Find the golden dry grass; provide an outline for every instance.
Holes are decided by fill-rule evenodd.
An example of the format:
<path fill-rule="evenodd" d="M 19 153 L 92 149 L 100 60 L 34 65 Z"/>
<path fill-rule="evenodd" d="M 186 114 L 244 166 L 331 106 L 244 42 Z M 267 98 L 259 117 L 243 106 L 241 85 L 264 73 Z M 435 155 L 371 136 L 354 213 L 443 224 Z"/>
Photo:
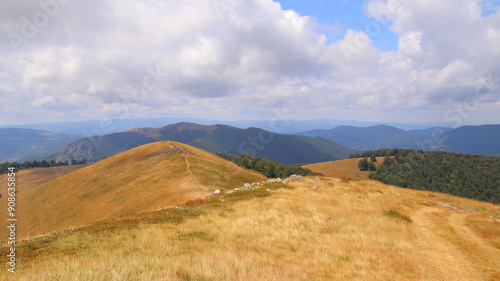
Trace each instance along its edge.
<path fill-rule="evenodd" d="M 213 190 L 241 186 L 246 183 L 265 179 L 262 175 L 239 168 L 238 166 L 219 157 L 199 149 L 179 143 L 167 141 L 149 144 L 121 153 L 31 189 L 20 192 L 17 196 L 17 215 L 20 219 L 17 231 L 18 238 L 32 237 L 66 228 L 77 227 L 96 221 L 108 219 L 123 215 L 166 208 L 192 199 L 205 197 Z M 7 230 L 4 226 L 6 222 L 2 221 L 0 233 L 5 237 Z M 6 208 L 0 208 L 0 218 L 6 218 Z M 0 206 L 7 206 L 7 198 L 3 197 L 0 201 Z M 183 151 L 168 154 L 174 147 Z M 18 187 L 23 189 L 22 182 L 18 182 Z"/>
<path fill-rule="evenodd" d="M 359 171 L 358 166 L 359 158 L 355 159 L 345 159 L 341 160 L 318 163 L 303 166 L 301 167 L 306 168 L 329 177 L 342 178 L 353 180 L 367 180 L 370 173 L 369 171 Z M 377 162 L 374 162 L 376 166 L 380 165 L 383 161 L 384 157 L 377 157 Z"/>
<path fill-rule="evenodd" d="M 19 192 L 33 188 L 57 178 L 87 166 L 88 165 L 73 165 L 69 166 L 62 166 L 43 168 L 35 168 L 18 171 L 16 174 L 16 181 L 18 185 L 17 191 Z M 0 193 L 5 195 L 7 190 L 7 185 L 0 185 Z M 5 182 L 8 174 L 0 175 L 0 182 Z"/>
<path fill-rule="evenodd" d="M 497 243 L 500 235 L 498 205 L 429 192 L 411 190 L 385 185 L 375 181 L 348 181 L 321 177 L 321 182 L 310 183 L 306 180 L 288 185 L 293 188 L 273 189 L 274 186 L 288 187 L 282 184 L 268 184 L 261 190 L 234 193 L 191 204 L 183 209 L 140 215 L 113 222 L 97 231 L 96 227 L 59 235 L 46 241 L 18 247 L 36 255 L 37 251 L 41 253 L 38 257 L 20 259 L 16 280 L 250 280 L 500 280 L 500 250 Z M 9 280 L 9 274 L 3 267 L 0 271 L 0 279 Z"/>

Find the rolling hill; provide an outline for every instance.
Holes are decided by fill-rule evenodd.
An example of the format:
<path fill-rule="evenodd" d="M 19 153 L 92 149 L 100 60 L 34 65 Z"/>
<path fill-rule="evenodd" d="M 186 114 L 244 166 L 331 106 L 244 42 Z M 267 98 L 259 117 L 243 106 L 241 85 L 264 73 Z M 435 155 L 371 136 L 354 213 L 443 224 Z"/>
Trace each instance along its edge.
<path fill-rule="evenodd" d="M 447 132 L 445 135 L 446 139 L 443 143 L 443 151 L 452 152 L 469 154 L 473 154 L 489 156 L 500 154 L 500 125 L 484 125 L 480 126 L 463 126 Z"/>
<path fill-rule="evenodd" d="M 22 191 L 30 189 L 55 179 L 59 177 L 85 167 L 87 165 L 71 165 L 69 166 L 61 166 L 42 168 L 36 168 L 21 170 L 16 173 L 17 191 Z M 0 185 L 0 194 L 5 195 L 7 192 L 8 185 Z M 4 174 L 0 174 L 0 182 L 6 182 L 8 174 L 6 173 Z"/>
<path fill-rule="evenodd" d="M 370 150 L 388 148 L 398 148 L 419 149 L 415 141 L 418 137 L 404 130 L 385 125 L 378 125 L 376 126 L 364 127 L 344 126 L 340 126 L 327 131 L 319 136 L 326 138 L 349 148 L 359 150 Z"/>
<path fill-rule="evenodd" d="M 487 201 L 494 203 L 500 203 L 500 158 L 466 154 L 453 153 L 449 152 L 394 149 L 392 155 L 395 161 L 386 163 L 377 168 L 377 170 L 370 174 L 370 179 L 378 180 L 388 184 L 409 188 L 427 190 L 441 192 L 473 199 Z M 367 153 L 384 153 L 385 151 L 364 152 Z"/>
<path fill-rule="evenodd" d="M 165 141 L 145 145 L 113 156 L 28 190 L 19 192 L 16 197 L 22 206 L 16 213 L 23 221 L 17 232 L 18 237 L 30 237 L 71 227 L 81 226 L 96 221 L 108 219 L 128 214 L 157 210 L 173 206 L 189 200 L 205 197 L 213 190 L 240 187 L 245 183 L 263 180 L 265 177 L 257 173 L 242 169 L 236 165 L 206 151 L 176 142 Z M 0 217 L 6 217 L 6 208 L 0 208 Z M 0 201 L 0 205 L 7 206 L 7 198 L 3 197 Z"/>
<path fill-rule="evenodd" d="M 0 128 L 0 162 L 19 162 L 37 160 L 46 157 L 59 150 L 64 146 L 79 139 L 80 137 L 65 134 L 61 134 L 45 131 L 27 129 L 13 128 Z"/>
<path fill-rule="evenodd" d="M 431 137 L 437 132 L 446 132 L 452 130 L 452 128 L 442 127 L 429 127 L 431 128 L 423 129 L 418 129 L 408 130 L 407 132 L 413 135 L 420 137 Z"/>
<path fill-rule="evenodd" d="M 365 151 L 366 150 L 374 150 L 390 148 L 433 150 L 469 154 L 474 154 L 486 156 L 491 156 L 500 154 L 500 125 L 463 126 L 454 129 L 441 127 L 436 127 L 425 129 L 411 130 L 407 131 L 386 125 L 379 125 L 367 127 L 339 126 L 329 130 L 313 130 L 300 133 L 302 135 L 320 137 L 328 139 L 348 148 Z"/>
<path fill-rule="evenodd" d="M 213 153 L 227 153 L 237 155 L 245 154 L 277 161 L 286 164 L 295 164 L 321 162 L 345 157 L 353 151 L 324 138 L 295 135 L 282 135 L 256 128 L 241 129 L 225 125 L 202 125 L 191 123 L 177 123 L 159 128 L 134 128 L 127 131 L 88 139 L 82 139 L 68 145 L 51 157 L 57 161 L 80 160 L 85 159 L 90 162 L 97 161 L 123 151 L 148 143 L 165 140 L 177 141 L 197 147 Z"/>
<path fill-rule="evenodd" d="M 7 246 L 0 249 L 0 280 L 135 280 L 140 281 L 181 280 L 257 280 L 267 281 L 282 280 L 295 281 L 316 280 L 320 281 L 341 280 L 498 280 L 500 276 L 500 226 L 500 206 L 432 192 L 411 190 L 387 185 L 374 181 L 344 181 L 332 178 L 314 177 L 287 184 L 279 183 L 267 184 L 261 189 L 214 196 L 182 205 L 181 207 L 140 214 L 134 214 L 118 219 L 108 220 L 85 227 L 57 233 L 22 242 L 17 247 L 19 262 L 15 277 L 7 269 Z M 115 206 L 109 206 L 106 211 L 113 211 Z"/>
<path fill-rule="evenodd" d="M 360 171 L 358 167 L 359 158 L 352 158 L 348 159 L 345 159 L 312 164 L 301 166 L 314 172 L 322 174 L 329 177 L 339 178 L 351 180 L 367 180 L 369 177 L 370 171 Z M 381 165 L 384 157 L 376 157 L 378 161 L 374 163 L 377 167 Z"/>

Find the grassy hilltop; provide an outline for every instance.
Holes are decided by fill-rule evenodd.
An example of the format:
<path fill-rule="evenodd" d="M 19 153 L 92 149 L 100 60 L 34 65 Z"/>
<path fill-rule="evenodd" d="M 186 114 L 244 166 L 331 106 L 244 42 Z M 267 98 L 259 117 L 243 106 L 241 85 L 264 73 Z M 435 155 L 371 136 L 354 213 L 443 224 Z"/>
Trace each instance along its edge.
<path fill-rule="evenodd" d="M 7 271 L 6 248 L 0 249 L 0 280 L 256 280 L 500 280 L 500 206 L 439 193 L 401 188 L 370 180 L 352 181 L 330 177 L 313 176 L 289 183 L 265 183 L 262 188 L 246 191 L 236 191 L 207 197 L 208 192 L 215 189 L 239 187 L 243 182 L 260 181 L 264 178 L 211 154 L 173 142 L 160 142 L 126 152 L 74 172 L 35 188 L 19 193 L 20 202 L 37 199 L 35 209 L 47 204 L 58 210 L 81 210 L 77 217 L 69 211 L 53 213 L 62 214 L 58 228 L 75 223 L 70 220 L 83 216 L 90 222 L 94 215 L 109 215 L 106 219 L 77 228 L 56 232 L 18 244 L 18 266 L 15 278 Z M 71 196 L 62 197 L 55 187 L 60 180 L 75 186 L 64 188 Z M 84 195 L 87 191 L 96 203 L 89 207 Z M 76 192 L 84 183 L 94 187 Z M 38 197 L 27 197 L 37 190 Z M 46 232 L 57 227 L 46 225 Z M 123 186 L 136 189 L 128 193 Z M 43 210 L 35 218 L 41 221 Z M 18 217 L 29 217 L 29 212 Z"/>
<path fill-rule="evenodd" d="M 164 141 L 142 146 L 111 157 L 18 194 L 19 209 L 16 214 L 23 220 L 19 224 L 18 237 L 30 237 L 63 229 L 63 228 L 81 226 L 94 221 L 107 219 L 128 214 L 163 209 L 190 200 L 207 196 L 212 190 L 225 189 L 264 179 L 262 175 L 242 169 L 232 163 L 212 154 L 190 146 L 175 142 Z M 0 206 L 7 206 L 7 196 L 0 199 Z M 0 217 L 6 217 L 6 208 L 0 208 Z"/>

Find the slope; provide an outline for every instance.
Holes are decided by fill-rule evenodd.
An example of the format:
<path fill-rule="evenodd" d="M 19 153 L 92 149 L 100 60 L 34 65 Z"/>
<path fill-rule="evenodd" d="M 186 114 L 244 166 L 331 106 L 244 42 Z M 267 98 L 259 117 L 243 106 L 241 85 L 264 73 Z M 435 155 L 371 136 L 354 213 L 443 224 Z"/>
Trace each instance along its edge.
<path fill-rule="evenodd" d="M 66 145 L 79 139 L 77 136 L 61 134 L 45 131 L 27 129 L 13 128 L 2 128 L 0 131 L 0 162 L 16 162 L 38 160 L 51 154 L 57 151 Z"/>
<path fill-rule="evenodd" d="M 148 143 L 163 140 L 171 140 L 191 145 L 213 153 L 245 154 L 277 161 L 286 164 L 312 163 L 342 158 L 353 152 L 325 138 L 275 134 L 271 132 L 256 128 L 241 129 L 225 125 L 213 125 L 209 126 L 190 123 L 178 123 L 159 128 L 134 128 L 125 132 L 117 133 L 89 139 L 83 139 L 68 145 L 59 151 L 54 157 L 57 161 L 80 160 L 97 161 L 123 151 Z"/>
<path fill-rule="evenodd" d="M 499 171 L 500 163 L 500 158 L 456 153 L 433 151 L 401 150 L 396 150 L 391 154 L 395 156 L 395 162 L 390 162 L 382 165 L 374 172 L 370 176 L 371 179 L 378 180 L 388 184 L 409 188 L 442 192 L 459 196 L 496 203 L 500 203 L 500 175 Z"/>
<path fill-rule="evenodd" d="M 500 153 L 500 125 L 485 125 L 481 126 L 463 126 L 447 132 L 445 136 L 446 140 L 443 142 L 443 146 L 441 150 L 451 152 L 489 156 Z"/>
<path fill-rule="evenodd" d="M 219 157 L 199 149 L 175 142 L 157 142 L 133 149 L 98 162 L 32 189 L 18 193 L 19 209 L 16 214 L 24 221 L 19 228 L 18 237 L 29 237 L 69 227 L 80 226 L 91 222 L 133 213 L 156 210 L 172 206 L 190 200 L 206 196 L 210 191 L 241 186 L 245 183 L 264 179 L 262 175 L 242 169 L 236 165 Z M 7 206 L 6 198 L 1 198 L 0 205 Z M 0 217 L 6 217 L 4 207 L 0 211 Z"/>
<path fill-rule="evenodd" d="M 406 148 L 419 149 L 416 141 L 418 137 L 407 132 L 401 129 L 385 125 L 378 125 L 376 126 L 364 127 L 340 126 L 330 130 L 329 130 L 320 136 L 333 141 L 341 145 L 352 149 L 363 150 L 371 150 L 387 148 Z"/>
<path fill-rule="evenodd" d="M 349 159 L 344 159 L 335 161 L 331 161 L 306 165 L 301 166 L 314 172 L 322 174 L 329 177 L 339 178 L 353 180 L 367 180 L 371 171 L 359 171 L 358 165 L 360 158 L 353 158 Z M 377 162 L 375 162 L 375 166 L 379 167 L 382 163 L 384 157 L 377 157 Z"/>
<path fill-rule="evenodd" d="M 18 192 L 30 189 L 55 179 L 59 177 L 85 167 L 87 165 L 72 165 L 70 166 L 61 166 L 42 168 L 35 168 L 18 171 L 16 174 L 17 190 Z M 0 185 L 0 194 L 5 195 L 7 191 L 8 185 Z M 7 182 L 7 173 L 0 175 L 0 182 Z"/>
<path fill-rule="evenodd" d="M 399 148 L 432 150 L 489 156 L 500 154 L 500 125 L 463 126 L 454 129 L 442 127 L 434 127 L 426 129 L 411 130 L 407 131 L 386 125 L 378 125 L 367 127 L 339 126 L 327 131 L 318 130 L 308 131 L 300 133 L 301 135 L 312 136 L 319 136 L 330 140 L 350 149 L 365 150 L 373 150 L 389 148 Z"/>
<path fill-rule="evenodd" d="M 403 189 L 372 181 L 347 182 L 330 178 L 307 178 L 303 181 L 287 184 L 268 184 L 261 189 L 247 192 L 237 192 L 187 204 L 181 209 L 136 215 L 69 232 L 56 234 L 19 245 L 22 261 L 15 280 L 268 280 L 498 280 L 500 276 L 500 230 L 499 226 L 500 206 L 436 193 Z M 4 268 L 0 273 L 0 278 L 7 279 L 9 273 Z M 5 248 L 0 256 L 5 260 Z"/>

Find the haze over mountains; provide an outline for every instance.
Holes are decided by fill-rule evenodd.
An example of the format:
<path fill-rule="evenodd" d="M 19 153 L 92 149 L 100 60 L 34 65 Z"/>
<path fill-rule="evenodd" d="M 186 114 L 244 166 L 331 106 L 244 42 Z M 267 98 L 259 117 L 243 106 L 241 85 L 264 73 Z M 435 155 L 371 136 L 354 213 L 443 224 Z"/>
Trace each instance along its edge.
<path fill-rule="evenodd" d="M 98 135 L 102 135 L 125 131 L 133 127 L 162 127 L 168 124 L 187 122 L 204 125 L 223 124 L 240 128 L 245 128 L 256 127 L 276 133 L 285 134 L 290 134 L 305 131 L 319 129 L 330 129 L 335 127 L 344 125 L 361 127 L 379 125 L 379 122 L 371 122 L 352 120 L 322 119 L 308 120 L 293 120 L 285 113 L 278 112 L 267 120 L 250 120 L 228 121 L 197 118 L 123 118 L 80 121 L 73 121 L 49 123 L 38 123 L 23 125 L 12 125 L 4 126 L 0 125 L 0 128 L 18 128 L 38 130 L 42 130 L 64 134 L 76 135 L 82 137 L 89 137 Z M 426 129 L 432 125 L 422 124 L 389 123 L 383 123 L 403 130 L 422 129 Z"/>
<path fill-rule="evenodd" d="M 82 139 L 66 146 L 57 153 L 51 157 L 58 161 L 78 160 L 97 161 L 123 151 L 148 143 L 164 140 L 177 141 L 203 149 L 213 153 L 246 154 L 278 161 L 285 164 L 294 164 L 320 162 L 343 158 L 354 151 L 350 150 L 324 138 L 295 135 L 282 135 L 256 128 L 242 129 L 225 125 L 201 125 L 193 123 L 178 123 L 159 128 L 134 128 L 127 131 L 93 138 Z"/>
<path fill-rule="evenodd" d="M 500 125 L 465 126 L 457 128 L 434 127 L 423 129 L 406 130 L 386 125 L 378 125 L 366 127 L 340 126 L 330 129 L 318 129 L 301 132 L 294 135 L 279 134 L 253 127 L 244 129 L 226 125 L 207 125 L 184 122 L 180 122 L 163 127 L 153 128 L 147 127 L 130 129 L 126 131 L 80 139 L 76 136 L 26 129 L 0 129 L 0 143 L 3 147 L 0 151 L 0 162 L 13 161 L 39 160 L 44 159 L 62 161 L 79 160 L 96 161 L 137 146 L 152 142 L 164 140 L 174 140 L 195 146 L 214 153 L 246 154 L 278 161 L 287 164 L 302 164 L 328 161 L 345 157 L 352 152 L 390 148 L 433 150 L 490 156 L 500 156 Z"/>
<path fill-rule="evenodd" d="M 326 138 L 351 149 L 362 150 L 373 150 L 389 148 L 399 148 L 412 149 L 433 150 L 489 156 L 500 154 L 500 125 L 463 126 L 455 129 L 439 127 L 424 129 L 411 130 L 407 131 L 386 125 L 378 125 L 367 127 L 341 126 L 328 130 L 316 130 L 300 133 L 309 136 L 317 136 Z"/>
<path fill-rule="evenodd" d="M 77 136 L 65 134 L 60 134 L 52 132 L 36 130 L 16 128 L 2 128 L 0 131 L 0 162 L 11 162 L 15 161 L 19 162 L 26 161 L 39 160 L 59 150 L 63 146 L 79 139 Z"/>

